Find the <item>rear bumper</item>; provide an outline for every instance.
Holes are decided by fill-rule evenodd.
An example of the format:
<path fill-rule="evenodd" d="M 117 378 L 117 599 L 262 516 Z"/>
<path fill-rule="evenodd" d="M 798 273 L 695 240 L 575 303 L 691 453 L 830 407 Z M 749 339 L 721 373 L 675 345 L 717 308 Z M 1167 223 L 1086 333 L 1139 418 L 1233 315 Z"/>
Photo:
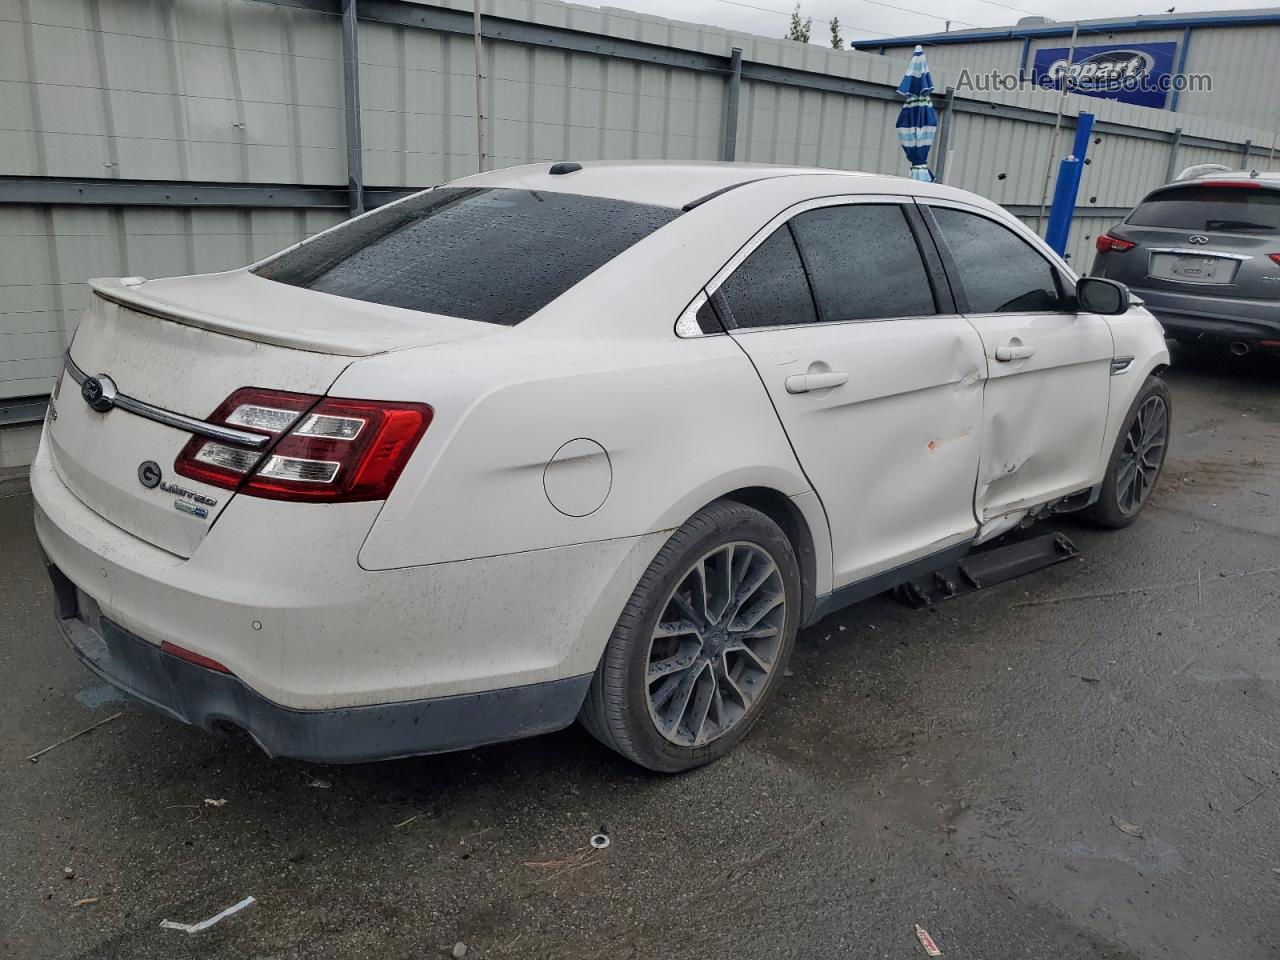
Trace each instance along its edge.
<path fill-rule="evenodd" d="M 572 723 L 586 694 L 591 675 L 465 695 L 324 710 L 296 710 L 274 703 L 234 676 L 183 660 L 132 634 L 96 612 L 96 607 L 56 566 L 50 565 L 58 624 L 71 649 L 89 669 L 131 697 L 176 720 L 214 732 L 224 724 L 246 731 L 267 754 L 323 763 L 351 763 L 462 749 L 555 731 Z"/>
<path fill-rule="evenodd" d="M 325 714 L 363 723 L 363 708 L 410 710 L 422 722 L 421 704 L 431 703 L 434 718 L 469 702 L 512 713 L 526 701 L 509 691 L 575 680 L 594 672 L 606 641 L 636 583 L 666 537 L 665 533 L 385 571 L 363 571 L 355 559 L 379 504 L 313 505 L 235 498 L 188 559 L 171 555 L 112 525 L 78 500 L 56 474 L 45 442 L 31 469 L 36 534 L 47 557 L 113 627 L 157 648 L 166 641 L 225 665 L 246 689 L 279 709 L 307 716 Z M 411 752 L 449 749 L 450 741 L 429 730 Z M 173 701 L 123 675 L 112 680 L 172 707 Z M 198 704 L 169 711 L 203 726 L 210 712 Z M 263 746 L 296 755 L 296 746 L 277 747 L 262 733 Z M 514 717 L 513 729 L 524 730 L 526 721 Z"/>
<path fill-rule="evenodd" d="M 1156 316 L 1169 335 L 1179 339 L 1239 341 L 1255 343 L 1261 340 L 1280 340 L 1280 302 L 1235 299 L 1138 288 L 1133 288 L 1133 293 L 1145 301 L 1146 308 Z"/>

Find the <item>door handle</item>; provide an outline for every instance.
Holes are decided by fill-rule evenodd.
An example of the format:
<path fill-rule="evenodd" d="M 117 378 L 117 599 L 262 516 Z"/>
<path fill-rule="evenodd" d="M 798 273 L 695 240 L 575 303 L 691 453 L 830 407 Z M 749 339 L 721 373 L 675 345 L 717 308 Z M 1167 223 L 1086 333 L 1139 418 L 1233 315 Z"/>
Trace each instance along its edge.
<path fill-rule="evenodd" d="M 848 373 L 836 371 L 825 372 L 800 374 L 787 377 L 785 381 L 785 386 L 788 393 L 795 394 L 836 387 L 845 384 L 848 380 Z"/>
<path fill-rule="evenodd" d="M 1036 347 L 1029 345 L 1025 345 L 1016 338 L 1008 344 L 997 348 L 995 355 L 996 360 L 1002 362 L 1010 362 L 1016 360 L 1027 359 L 1035 355 Z"/>

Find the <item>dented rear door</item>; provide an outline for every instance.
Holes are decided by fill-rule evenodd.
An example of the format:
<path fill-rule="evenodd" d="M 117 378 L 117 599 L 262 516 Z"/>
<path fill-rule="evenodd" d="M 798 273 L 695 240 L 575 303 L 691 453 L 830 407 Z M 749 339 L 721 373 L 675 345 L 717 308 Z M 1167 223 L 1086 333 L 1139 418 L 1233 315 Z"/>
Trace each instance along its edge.
<path fill-rule="evenodd" d="M 982 338 L 986 365 L 983 439 L 974 510 L 983 522 L 1091 487 L 1099 474 L 1108 406 L 1113 340 L 1106 318 L 1075 310 L 1072 282 L 1024 237 L 985 213 L 957 204 L 929 203 L 951 281 L 962 310 Z"/>

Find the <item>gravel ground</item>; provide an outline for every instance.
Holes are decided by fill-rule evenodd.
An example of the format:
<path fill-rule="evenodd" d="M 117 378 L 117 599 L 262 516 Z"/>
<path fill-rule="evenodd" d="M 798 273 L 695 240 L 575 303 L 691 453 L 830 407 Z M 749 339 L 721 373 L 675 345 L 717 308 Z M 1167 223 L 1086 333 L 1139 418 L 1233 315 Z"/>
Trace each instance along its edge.
<path fill-rule="evenodd" d="M 28 958 L 435 958 L 467 945 L 466 957 L 643 958 L 924 957 L 913 928 L 925 926 L 948 958 L 1273 958 L 1280 954 L 1280 684 L 1280 368 L 1179 359 L 1170 377 L 1176 421 L 1169 462 L 1152 506 L 1133 529 L 1105 535 L 1063 518 L 1058 524 L 1084 551 L 1080 559 L 920 612 L 881 597 L 828 618 L 802 634 L 780 702 L 733 755 L 715 766 L 671 779 L 646 774 L 607 752 L 576 728 L 535 740 L 451 755 L 350 768 L 268 760 L 246 741 L 213 738 L 122 702 L 75 662 L 58 637 L 22 481 L 0 482 L 0 833 L 0 956 Z M 257 904 L 198 935 L 160 928 L 160 920 L 199 921 L 252 894 Z M 25 756 L 118 711 L 121 717 L 29 764 Z M 613 842 L 596 853 L 587 844 L 600 831 Z"/>

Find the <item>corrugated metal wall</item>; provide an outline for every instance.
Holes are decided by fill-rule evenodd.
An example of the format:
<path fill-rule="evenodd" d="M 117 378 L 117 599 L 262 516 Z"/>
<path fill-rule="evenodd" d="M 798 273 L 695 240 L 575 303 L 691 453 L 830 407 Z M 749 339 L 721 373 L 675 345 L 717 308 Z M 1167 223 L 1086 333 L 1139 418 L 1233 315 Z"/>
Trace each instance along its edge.
<path fill-rule="evenodd" d="M 343 186 L 346 181 L 340 18 L 312 9 L 320 0 L 0 0 L 0 174 L 10 176 Z M 0 203 L 0 399 L 47 393 L 86 295 L 85 279 L 103 275 L 165 275 L 218 270 L 246 263 L 337 222 L 344 210 L 109 206 Z M 494 166 L 555 159 L 648 158 L 716 160 L 723 154 L 728 85 L 725 73 L 492 38 L 485 43 L 490 154 Z M 737 159 L 905 173 L 893 125 L 900 102 L 889 94 L 900 78 L 906 57 L 835 51 L 628 13 L 539 0 L 487 0 L 486 15 L 593 32 L 606 50 L 611 39 L 644 40 L 670 52 L 699 51 L 724 57 L 737 46 L 751 65 L 807 71 L 809 86 L 747 78 L 741 85 Z M 473 41 L 469 35 L 365 20 L 359 26 L 365 182 L 378 187 L 422 187 L 471 173 L 476 167 Z M 951 182 L 1029 213 L 1039 208 L 1059 96 L 1038 90 L 989 95 L 950 117 Z M 1079 202 L 1082 207 L 1127 207 L 1164 180 L 1169 144 L 1149 137 L 1183 126 L 1188 135 L 1261 143 L 1265 133 L 1214 121 L 1070 96 L 1066 113 L 1088 109 L 1113 125 L 1092 148 Z M 1088 268 L 1091 238 L 1111 221 L 1082 217 L 1073 231 L 1071 251 L 1078 269 Z M 1210 160 L 1234 164 L 1238 150 L 1184 146 L 1179 165 Z M 812 88 L 812 78 L 850 79 L 871 84 L 865 96 Z M 954 82 L 950 49 L 934 53 L 938 87 Z M 442 0 L 421 6 L 470 11 L 470 0 Z M 1064 129 L 1057 153 L 1065 154 L 1071 133 Z M 1001 107 L 994 116 L 979 101 Z"/>

